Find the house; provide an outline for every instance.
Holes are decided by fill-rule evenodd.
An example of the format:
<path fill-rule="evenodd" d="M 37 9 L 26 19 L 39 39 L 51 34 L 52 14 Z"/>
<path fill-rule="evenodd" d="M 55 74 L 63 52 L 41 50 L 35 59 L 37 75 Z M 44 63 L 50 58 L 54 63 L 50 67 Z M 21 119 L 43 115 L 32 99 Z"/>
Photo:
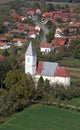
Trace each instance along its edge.
<path fill-rule="evenodd" d="M 62 29 L 58 28 L 57 28 L 55 32 L 55 37 L 63 37 L 64 35 Z"/>
<path fill-rule="evenodd" d="M 40 50 L 42 54 L 46 54 L 50 52 L 50 51 L 54 49 L 53 45 L 49 43 L 43 42 L 42 42 L 40 46 Z"/>
<path fill-rule="evenodd" d="M 0 38 L 0 42 L 7 42 L 8 40 L 5 36 L 1 36 Z"/>
<path fill-rule="evenodd" d="M 21 47 L 23 46 L 23 43 L 19 40 L 13 44 L 16 46 Z"/>
<path fill-rule="evenodd" d="M 69 39 L 65 37 L 61 38 L 54 38 L 51 43 L 53 43 L 51 44 L 55 47 L 62 46 L 68 46 L 69 44 Z"/>
<path fill-rule="evenodd" d="M 33 10 L 29 10 L 27 13 L 28 17 L 30 18 L 34 16 L 35 15 L 35 11 Z"/>
<path fill-rule="evenodd" d="M 36 9 L 35 13 L 36 11 L 36 14 L 41 14 L 41 10 L 40 9 Z"/>
<path fill-rule="evenodd" d="M 0 49 L 2 49 L 2 50 L 10 48 L 12 46 L 5 44 L 7 43 L 1 42 L 0 43 Z"/>
<path fill-rule="evenodd" d="M 54 12 L 45 12 L 43 15 L 44 18 L 47 18 L 45 17 L 49 18 L 53 18 L 54 16 Z"/>
<path fill-rule="evenodd" d="M 70 84 L 70 82 L 71 78 L 69 73 L 66 69 L 65 67 L 60 67 L 58 63 L 54 62 L 39 61 L 38 63 L 38 67 L 37 64 L 37 57 L 35 49 L 31 42 L 30 43 L 27 50 L 25 54 L 25 73 L 27 74 L 31 74 L 34 79 L 35 77 L 36 83 L 42 75 L 43 78 L 45 82 L 46 78 L 47 79 L 49 80 L 50 84 L 57 84 L 65 86 L 69 86 Z"/>

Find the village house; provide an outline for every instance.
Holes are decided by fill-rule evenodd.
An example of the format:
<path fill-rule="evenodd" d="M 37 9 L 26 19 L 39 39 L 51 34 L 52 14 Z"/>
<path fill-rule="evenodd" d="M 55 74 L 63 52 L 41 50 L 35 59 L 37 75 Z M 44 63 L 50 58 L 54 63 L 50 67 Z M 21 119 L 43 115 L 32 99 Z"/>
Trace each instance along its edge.
<path fill-rule="evenodd" d="M 70 40 L 68 38 L 64 37 L 61 38 L 57 37 L 59 38 L 54 38 L 51 43 L 53 43 L 51 44 L 55 47 L 62 46 L 69 46 L 69 44 Z"/>
<path fill-rule="evenodd" d="M 33 78 L 35 78 L 36 83 L 42 75 L 43 78 L 45 82 L 46 79 L 49 80 L 50 84 L 57 84 L 65 86 L 69 86 L 70 84 L 71 78 L 69 72 L 65 69 L 67 68 L 59 66 L 59 64 L 55 62 L 41 61 L 38 62 L 38 67 L 37 64 L 37 57 L 35 49 L 31 42 L 30 43 L 27 50 L 25 54 L 25 73 L 27 74 L 31 74 Z"/>
<path fill-rule="evenodd" d="M 43 41 L 40 45 L 40 50 L 42 54 L 47 54 L 48 53 L 54 49 L 54 46 L 51 44 L 46 42 L 44 43 Z"/>
<path fill-rule="evenodd" d="M 62 29 L 60 28 L 56 28 L 55 35 L 55 37 L 64 37 L 64 34 Z"/>

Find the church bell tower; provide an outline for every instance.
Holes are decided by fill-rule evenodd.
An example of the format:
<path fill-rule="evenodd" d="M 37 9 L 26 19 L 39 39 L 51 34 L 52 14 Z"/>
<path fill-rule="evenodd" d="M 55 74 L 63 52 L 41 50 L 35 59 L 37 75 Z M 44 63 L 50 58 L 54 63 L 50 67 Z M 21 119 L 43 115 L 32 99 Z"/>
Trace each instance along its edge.
<path fill-rule="evenodd" d="M 37 58 L 35 49 L 33 45 L 32 46 L 32 42 L 30 42 L 30 43 L 27 50 L 25 54 L 25 73 L 28 74 L 28 73 L 32 75 L 35 75 L 36 74 L 36 70 Z"/>

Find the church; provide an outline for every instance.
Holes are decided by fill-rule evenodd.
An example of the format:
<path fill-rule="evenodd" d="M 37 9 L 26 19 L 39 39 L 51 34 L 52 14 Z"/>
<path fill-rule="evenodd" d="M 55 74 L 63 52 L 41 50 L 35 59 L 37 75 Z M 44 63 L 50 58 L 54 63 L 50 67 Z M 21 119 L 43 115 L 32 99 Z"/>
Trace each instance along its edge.
<path fill-rule="evenodd" d="M 43 78 L 45 82 L 46 79 L 49 80 L 50 84 L 57 84 L 65 86 L 70 86 L 71 78 L 69 72 L 65 69 L 67 68 L 59 66 L 59 64 L 55 62 L 39 61 L 37 65 L 37 55 L 34 47 L 31 41 L 30 43 L 25 54 L 25 73 L 27 74 L 31 74 L 34 79 L 35 77 L 36 81 L 37 82 L 42 75 Z"/>

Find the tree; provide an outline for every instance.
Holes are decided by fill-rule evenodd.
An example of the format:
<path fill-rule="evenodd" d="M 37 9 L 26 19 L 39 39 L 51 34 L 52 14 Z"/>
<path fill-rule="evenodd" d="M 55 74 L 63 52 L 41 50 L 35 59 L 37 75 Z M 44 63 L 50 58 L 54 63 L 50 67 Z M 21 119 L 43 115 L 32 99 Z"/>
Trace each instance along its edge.
<path fill-rule="evenodd" d="M 50 87 L 49 80 L 46 79 L 44 83 L 43 94 L 43 98 L 44 102 L 48 103 L 50 96 Z"/>
<path fill-rule="evenodd" d="M 33 5 L 33 8 L 34 10 L 39 9 L 41 8 L 39 3 L 37 2 L 36 1 Z"/>
<path fill-rule="evenodd" d="M 42 11 L 43 13 L 45 11 L 45 7 L 46 3 L 45 0 L 41 0 L 41 4 L 40 2 Z"/>
<path fill-rule="evenodd" d="M 8 67 L 9 65 L 9 70 L 15 70 L 19 68 L 19 64 L 16 56 L 11 55 L 7 57 L 6 60 Z"/>
<path fill-rule="evenodd" d="M 23 109 L 28 103 L 32 102 L 33 98 L 34 100 L 35 94 L 35 86 L 31 76 L 30 75 L 26 75 L 25 73 L 20 70 L 10 70 L 7 74 L 6 78 L 4 82 L 5 84 L 5 86 L 9 92 L 9 96 L 8 99 L 11 103 L 12 105 L 13 103 L 13 111 L 18 111 Z"/>
<path fill-rule="evenodd" d="M 6 75 L 10 68 L 9 69 L 9 65 L 8 65 L 6 60 L 2 61 L 4 62 L 0 62 L 0 84 L 1 86 L 0 87 L 3 88 L 3 82 L 6 76 Z"/>
<path fill-rule="evenodd" d="M 46 3 L 46 7 L 45 11 L 49 12 L 50 11 L 54 11 L 54 7 L 52 3 L 48 3 L 47 5 Z"/>
<path fill-rule="evenodd" d="M 73 56 L 71 57 L 80 59 L 80 40 L 75 40 L 71 41 L 69 48 L 70 57 L 71 56 Z"/>
<path fill-rule="evenodd" d="M 46 38 L 47 36 L 47 42 L 51 43 L 51 42 L 54 37 L 54 30 L 49 30 L 51 31 L 47 34 Z"/>
<path fill-rule="evenodd" d="M 37 89 L 36 93 L 37 93 L 36 99 L 37 97 L 37 101 L 38 100 L 42 99 L 43 95 L 44 82 L 43 77 L 42 79 L 42 75 L 38 81 Z"/>

